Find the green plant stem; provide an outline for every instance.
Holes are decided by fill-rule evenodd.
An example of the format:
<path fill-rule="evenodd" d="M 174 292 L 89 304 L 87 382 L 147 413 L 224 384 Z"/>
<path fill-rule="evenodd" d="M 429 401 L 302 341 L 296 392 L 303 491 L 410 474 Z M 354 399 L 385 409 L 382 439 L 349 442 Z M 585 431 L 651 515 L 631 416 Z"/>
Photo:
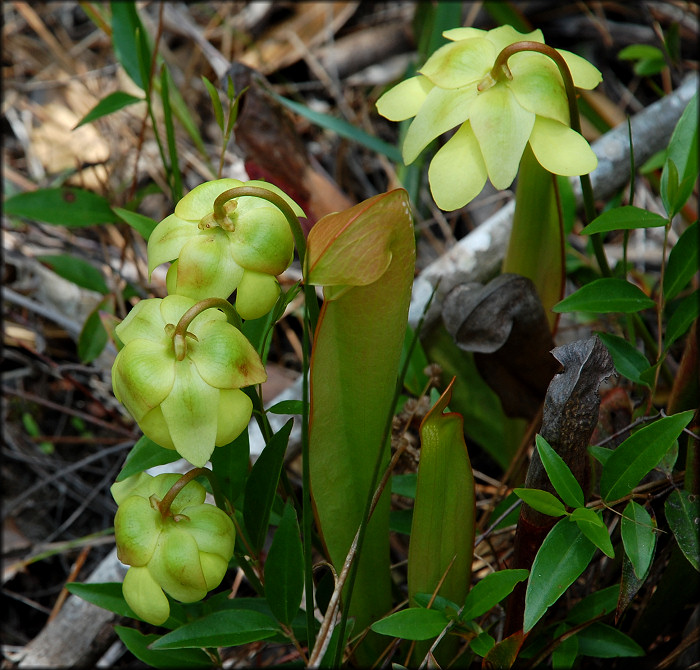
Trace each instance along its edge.
<path fill-rule="evenodd" d="M 578 108 L 575 88 L 570 71 L 563 57 L 554 49 L 548 45 L 532 41 L 520 41 L 505 47 L 499 54 L 494 64 L 491 74 L 494 79 L 513 78 L 507 66 L 507 61 L 510 56 L 521 51 L 534 51 L 547 56 L 554 61 L 560 72 L 566 91 L 571 129 L 581 134 L 580 114 Z M 584 207 L 585 223 L 590 223 L 595 217 L 595 207 L 590 175 L 580 175 Z M 606 277 L 613 276 L 606 258 L 600 234 L 592 234 L 591 239 L 595 254 L 601 273 Z"/>
<path fill-rule="evenodd" d="M 161 501 L 157 504 L 162 517 L 165 519 L 170 515 L 170 507 L 175 498 L 184 487 L 198 476 L 205 474 L 208 470 L 205 468 L 195 468 L 182 475 L 171 487 Z"/>

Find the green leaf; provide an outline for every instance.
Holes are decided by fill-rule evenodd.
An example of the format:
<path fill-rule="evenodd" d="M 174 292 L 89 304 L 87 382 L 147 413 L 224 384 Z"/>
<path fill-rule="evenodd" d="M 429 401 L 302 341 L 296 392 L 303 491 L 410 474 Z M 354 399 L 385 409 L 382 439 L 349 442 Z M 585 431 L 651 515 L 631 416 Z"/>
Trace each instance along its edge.
<path fill-rule="evenodd" d="M 578 640 L 576 635 L 571 635 L 560 642 L 551 654 L 551 661 L 553 670 L 566 670 L 572 668 L 578 654 Z M 562 635 L 570 629 L 564 625 L 559 625 L 555 631 L 555 637 Z"/>
<path fill-rule="evenodd" d="M 118 625 L 113 628 L 120 639 L 131 653 L 142 662 L 153 668 L 184 668 L 215 667 L 212 659 L 201 649 L 190 649 L 173 651 L 165 650 L 155 651 L 149 646 L 161 637 L 155 634 L 144 634 L 134 629 Z"/>
<path fill-rule="evenodd" d="M 224 123 L 224 119 L 222 103 L 217 89 L 206 76 L 201 76 L 202 80 L 209 94 L 215 116 L 216 121 L 222 133 L 225 131 Z"/>
<path fill-rule="evenodd" d="M 144 102 L 144 98 L 134 96 L 122 91 L 116 91 L 103 98 L 79 121 L 75 128 L 94 121 L 97 119 L 139 102 Z"/>
<path fill-rule="evenodd" d="M 527 504 L 534 509 L 544 514 L 552 516 L 562 516 L 567 514 L 564 504 L 550 492 L 538 489 L 516 488 L 512 491 Z"/>
<path fill-rule="evenodd" d="M 674 205 L 678 211 L 683 206 L 692 192 L 695 183 L 698 177 L 698 94 L 696 93 L 688 103 L 675 128 L 668 146 L 668 156 L 678 169 L 680 184 Z"/>
<path fill-rule="evenodd" d="M 487 575 L 473 586 L 466 598 L 460 619 L 466 621 L 477 618 L 491 609 L 512 592 L 516 584 L 528 578 L 528 570 L 520 569 L 505 569 Z"/>
<path fill-rule="evenodd" d="M 469 649 L 479 656 L 483 657 L 494 647 L 496 643 L 494 638 L 488 633 L 483 631 L 469 642 Z"/>
<path fill-rule="evenodd" d="M 608 232 L 618 230 L 624 230 L 657 227 L 662 227 L 666 225 L 667 219 L 660 215 L 635 206 L 623 206 L 607 210 L 597 217 L 589 224 L 582 229 L 580 234 L 590 234 Z"/>
<path fill-rule="evenodd" d="M 173 115 L 171 106 L 169 93 L 171 79 L 167 68 L 164 64 L 161 71 L 161 98 L 168 151 L 169 160 L 168 173 L 170 181 L 173 202 L 179 202 L 183 196 L 182 178 L 179 165 L 177 146 L 173 121 Z"/>
<path fill-rule="evenodd" d="M 696 290 L 682 300 L 668 320 L 666 330 L 664 344 L 666 350 L 679 338 L 684 335 L 700 312 L 700 293 Z"/>
<path fill-rule="evenodd" d="M 304 401 L 300 400 L 283 400 L 268 408 L 266 411 L 273 414 L 288 415 L 303 415 Z"/>
<path fill-rule="evenodd" d="M 580 485 L 563 459 L 559 455 L 540 434 L 536 434 L 536 446 L 540 457 L 551 482 L 554 488 L 565 504 L 571 507 L 579 507 L 585 504 L 583 492 Z"/>
<path fill-rule="evenodd" d="M 93 192 L 74 187 L 62 187 L 42 189 L 18 194 L 7 199 L 4 204 L 4 214 L 20 216 L 31 220 L 70 227 L 81 227 L 106 223 L 115 223 L 119 221 L 106 199 Z"/>
<path fill-rule="evenodd" d="M 227 445 L 215 449 L 210 458 L 213 471 L 216 475 L 223 495 L 234 504 L 244 490 L 245 483 L 249 474 L 250 462 L 249 431 L 244 430 L 237 438 Z"/>
<path fill-rule="evenodd" d="M 569 517 L 570 521 L 575 522 L 586 537 L 610 558 L 614 558 L 615 554 L 613 549 L 608 530 L 600 515 L 595 510 L 584 507 L 579 507 L 573 511 Z"/>
<path fill-rule="evenodd" d="M 270 638 L 280 633 L 279 625 L 272 619 L 264 614 L 253 610 L 241 609 L 224 610 L 216 611 L 197 620 L 186 624 L 163 636 L 151 644 L 152 649 L 169 649 L 236 646 Z"/>
<path fill-rule="evenodd" d="M 674 490 L 667 499 L 664 508 L 667 521 L 682 551 L 695 570 L 700 571 L 700 548 L 698 539 L 700 519 L 700 500 L 698 496 L 685 490 Z"/>
<path fill-rule="evenodd" d="M 413 607 L 395 613 L 372 624 L 370 629 L 379 634 L 409 640 L 427 640 L 438 636 L 450 621 L 441 611 L 434 609 L 428 609 Z"/>
<path fill-rule="evenodd" d="M 543 542 L 534 560 L 526 590 L 524 620 L 524 632 L 530 631 L 541 618 L 549 607 L 554 604 L 587 567 L 595 552 L 595 545 L 589 541 L 577 525 L 568 521 L 568 519 L 562 519 L 552 529 Z"/>
<path fill-rule="evenodd" d="M 636 642 L 626 635 L 613 627 L 599 622 L 596 622 L 577 633 L 580 655 L 598 658 L 633 657 L 645 656 L 645 652 Z"/>
<path fill-rule="evenodd" d="M 614 451 L 610 448 L 594 445 L 593 445 L 588 448 L 589 452 L 600 464 L 604 466 Z"/>
<path fill-rule="evenodd" d="M 116 479 L 117 482 L 122 481 L 130 476 L 137 474 L 152 467 L 169 463 L 179 459 L 180 455 L 174 450 L 164 448 L 143 435 L 135 444 L 130 451 L 122 468 Z"/>
<path fill-rule="evenodd" d="M 393 475 L 391 481 L 391 490 L 392 494 L 400 495 L 408 498 L 415 499 L 417 480 L 417 473 L 408 473 L 406 474 Z"/>
<path fill-rule="evenodd" d="M 268 603 L 275 617 L 282 623 L 288 626 L 297 614 L 302 597 L 304 586 L 304 559 L 299 527 L 293 505 L 288 502 L 285 507 L 281 520 L 272 542 L 265 564 L 265 595 Z"/>
<path fill-rule="evenodd" d="M 77 349 L 79 358 L 85 363 L 89 363 L 96 359 L 102 352 L 107 344 L 109 338 L 100 315 L 101 312 L 106 312 L 110 314 L 114 314 L 114 296 L 108 296 L 100 302 L 88 316 L 84 323 L 78 338 Z"/>
<path fill-rule="evenodd" d="M 413 519 L 413 509 L 392 509 L 390 512 L 390 520 L 389 527 L 391 531 L 404 534 L 410 536 Z"/>
<path fill-rule="evenodd" d="M 667 158 L 665 162 L 660 181 L 660 189 L 662 201 L 668 216 L 673 217 L 678 211 L 676 204 L 678 198 L 679 184 L 679 179 L 678 170 L 672 159 Z"/>
<path fill-rule="evenodd" d="M 624 498 L 638 485 L 642 478 L 658 464 L 692 418 L 694 411 L 688 411 L 660 419 L 640 429 L 624 441 L 612 454 L 604 466 L 600 481 L 600 492 L 603 500 L 610 502 Z"/>
<path fill-rule="evenodd" d="M 271 511 L 289 437 L 294 419 L 290 419 L 270 440 L 256 461 L 252 468 L 245 487 L 245 503 L 243 514 L 245 522 L 253 547 L 256 551 L 261 548 L 266 535 Z"/>
<path fill-rule="evenodd" d="M 102 272 L 88 262 L 78 257 L 66 254 L 54 254 L 50 255 L 43 255 L 37 256 L 37 259 L 58 275 L 79 286 L 106 295 L 109 291 Z"/>
<path fill-rule="evenodd" d="M 698 237 L 699 233 L 698 228 L 699 224 L 697 220 L 683 232 L 670 252 L 664 276 L 663 288 L 666 301 L 672 300 L 690 281 L 698 271 Z"/>
<path fill-rule="evenodd" d="M 137 231 L 147 242 L 152 232 L 158 224 L 156 221 L 144 215 L 128 210 L 122 208 L 114 207 L 113 212 L 122 220 Z"/>
<path fill-rule="evenodd" d="M 313 110 L 306 106 L 288 99 L 268 90 L 268 93 L 280 103 L 296 113 L 323 128 L 334 132 L 341 137 L 354 141 L 377 153 L 384 155 L 395 163 L 403 163 L 400 150 L 375 136 L 371 135 L 341 119 Z"/>
<path fill-rule="evenodd" d="M 606 333 L 597 332 L 596 333 L 606 346 L 612 357 L 616 370 L 621 374 L 635 383 L 650 386 L 650 384 L 642 379 L 640 375 L 650 367 L 650 363 L 644 354 L 626 340 L 618 336 Z"/>
<path fill-rule="evenodd" d="M 557 304 L 552 309 L 556 312 L 564 312 L 581 311 L 599 313 L 619 312 L 624 313 L 631 313 L 652 307 L 656 304 L 641 289 L 625 280 L 617 278 L 601 278 L 593 281 L 583 287 Z"/>
<path fill-rule="evenodd" d="M 573 626 L 579 625 L 604 614 L 615 611 L 617 603 L 619 591 L 619 585 L 615 584 L 609 587 L 595 591 L 584 598 L 570 609 L 565 620 Z"/>
<path fill-rule="evenodd" d="M 110 3 L 112 15 L 112 43 L 118 60 L 130 78 L 143 90 L 147 90 L 147 78 L 142 77 L 143 67 L 142 59 L 150 69 L 151 55 L 150 48 L 144 53 L 139 54 L 138 33 L 145 34 L 143 25 L 138 15 L 135 2 L 118 2 L 114 1 Z"/>
<path fill-rule="evenodd" d="M 624 549 L 632 564 L 636 577 L 641 580 L 645 579 L 652 562 L 656 540 L 656 524 L 645 508 L 631 499 L 624 510 L 621 525 L 621 533 Z"/>
<path fill-rule="evenodd" d="M 631 44 L 621 50 L 618 54 L 618 58 L 621 60 L 636 60 L 647 59 L 645 60 L 659 59 L 663 60 L 664 58 L 663 52 L 657 47 L 645 44 Z"/>

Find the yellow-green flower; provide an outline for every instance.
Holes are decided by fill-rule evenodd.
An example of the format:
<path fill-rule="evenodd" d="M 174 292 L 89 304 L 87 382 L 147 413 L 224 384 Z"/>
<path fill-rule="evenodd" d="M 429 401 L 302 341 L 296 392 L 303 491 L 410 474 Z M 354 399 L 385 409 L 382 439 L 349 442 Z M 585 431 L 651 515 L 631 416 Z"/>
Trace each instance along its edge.
<path fill-rule="evenodd" d="M 139 617 L 155 625 L 163 624 L 169 616 L 170 608 L 165 593 L 182 602 L 196 602 L 221 583 L 233 553 L 235 538 L 235 529 L 231 520 L 222 510 L 205 502 L 206 491 L 199 483 L 192 481 L 186 484 L 173 500 L 168 515 L 164 518 L 157 506 L 175 482 L 181 477 L 177 474 L 164 474 L 153 477 L 144 472 L 112 485 L 112 495 L 119 506 L 114 524 L 118 558 L 130 567 L 125 576 L 122 589 L 126 602 Z"/>
<path fill-rule="evenodd" d="M 167 282 L 168 292 L 187 296 L 196 300 L 214 297 L 226 299 L 237 289 L 236 307 L 243 319 L 253 319 L 264 315 L 272 308 L 280 292 L 276 277 L 286 269 L 293 259 L 294 241 L 288 222 L 279 208 L 260 197 L 242 196 L 225 203 L 226 217 L 223 226 L 213 218 L 214 202 L 218 196 L 230 189 L 243 186 L 254 186 L 264 188 L 282 197 L 298 217 L 305 215 L 295 202 L 274 185 L 261 181 L 242 182 L 235 179 L 220 179 L 201 184 L 188 193 L 176 205 L 174 213 L 162 220 L 151 234 L 148 244 L 149 273 L 161 263 L 173 261 L 168 273 Z"/>
<path fill-rule="evenodd" d="M 113 391 L 148 437 L 163 447 L 174 449 L 195 466 L 203 467 L 216 446 L 225 445 L 234 439 L 247 427 L 252 411 L 252 402 L 240 388 L 266 381 L 266 373 L 260 357 L 245 336 L 235 327 L 227 322 L 225 315 L 216 309 L 209 309 L 197 315 L 187 327 L 187 336 L 180 339 L 173 337 L 176 325 L 185 312 L 196 304 L 193 299 L 180 295 L 170 295 L 163 299 L 149 299 L 140 301 L 116 328 L 116 333 L 125 346 L 117 355 L 112 370 Z"/>
<path fill-rule="evenodd" d="M 508 25 L 488 31 L 471 28 L 457 28 L 443 33 L 451 42 L 436 51 L 414 77 L 405 80 L 381 96 L 377 103 L 378 113 L 395 122 L 415 117 L 407 132 L 403 147 L 404 162 L 411 163 L 429 143 L 444 132 L 457 127 L 457 131 L 434 156 L 429 169 L 429 181 L 435 202 L 444 210 L 454 210 L 466 204 L 482 190 L 487 177 L 497 189 L 507 188 L 515 178 L 523 151 L 528 142 L 541 165 L 550 172 L 567 176 L 586 174 L 596 168 L 597 160 L 586 140 L 571 128 L 566 91 L 557 66 L 549 57 L 539 52 L 523 51 L 513 54 L 508 60 L 509 75 L 505 72 L 495 78 L 492 73 L 497 56 L 507 46 L 524 40 L 545 44 L 541 30 L 522 35 Z M 601 81 L 601 73 L 583 58 L 563 50 L 555 50 L 564 58 L 577 88 L 592 89 Z"/>

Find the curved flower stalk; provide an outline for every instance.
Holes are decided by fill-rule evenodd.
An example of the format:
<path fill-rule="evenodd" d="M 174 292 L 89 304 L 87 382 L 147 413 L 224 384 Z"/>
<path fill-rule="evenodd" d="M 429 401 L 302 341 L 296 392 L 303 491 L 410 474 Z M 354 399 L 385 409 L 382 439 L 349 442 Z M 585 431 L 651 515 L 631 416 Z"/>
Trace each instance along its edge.
<path fill-rule="evenodd" d="M 456 132 L 434 156 L 429 169 L 429 181 L 435 202 L 443 209 L 452 210 L 462 207 L 480 193 L 488 177 L 496 189 L 508 188 L 515 178 L 523 151 L 528 144 L 541 165 L 551 173 L 569 176 L 587 174 L 596 168 L 597 160 L 586 140 L 570 127 L 569 104 L 564 82 L 556 64 L 542 51 L 549 50 L 564 59 L 577 88 L 592 89 L 602 80 L 600 72 L 584 59 L 569 52 L 545 47 L 540 29 L 528 34 L 521 34 L 508 25 L 488 31 L 469 28 L 451 29 L 442 34 L 453 42 L 438 49 L 427 61 L 416 76 L 402 82 L 381 96 L 377 103 L 378 112 L 390 120 L 399 121 L 415 117 L 407 132 L 403 148 L 404 162 L 411 163 L 430 142 L 446 131 L 457 127 Z M 503 58 L 503 50 L 512 45 L 515 52 Z M 529 50 L 517 51 L 518 43 Z"/>
<path fill-rule="evenodd" d="M 119 560 L 130 566 L 125 576 L 122 588 L 125 600 L 135 613 L 144 620 L 155 625 L 163 624 L 171 612 L 165 593 L 182 602 L 196 602 L 221 583 L 233 553 L 235 538 L 235 529 L 232 521 L 221 509 L 205 502 L 206 491 L 202 485 L 178 474 L 163 474 L 153 477 L 144 472 L 112 485 L 111 492 L 119 507 L 115 517 L 115 536 Z M 171 493 L 172 485 L 186 483 Z"/>
<path fill-rule="evenodd" d="M 282 197 L 297 216 L 305 216 L 300 207 L 277 187 L 264 181 L 241 182 L 235 179 L 218 179 L 197 186 L 177 203 L 174 213 L 161 221 L 150 236 L 148 244 L 149 274 L 161 263 L 173 261 L 167 276 L 167 291 L 199 300 L 214 297 L 226 299 L 237 290 L 236 308 L 243 319 L 255 319 L 267 313 L 277 300 L 280 290 L 276 277 L 288 267 L 293 257 L 294 239 L 286 217 L 278 207 L 266 200 L 251 196 L 237 197 L 225 203 L 221 212 L 215 214 L 215 202 L 220 195 L 233 188 L 244 186 L 262 187 Z"/>
<path fill-rule="evenodd" d="M 225 314 L 209 306 L 233 311 L 229 303 L 216 298 L 197 303 L 193 299 L 180 295 L 170 295 L 163 299 L 154 298 L 140 301 L 116 328 L 116 333 L 125 346 L 116 357 L 112 370 L 113 391 L 148 437 L 165 448 L 174 449 L 195 466 L 203 467 L 216 446 L 228 444 L 247 427 L 252 412 L 252 402 L 240 388 L 266 381 L 266 373 L 260 357 L 245 336 L 226 320 Z"/>

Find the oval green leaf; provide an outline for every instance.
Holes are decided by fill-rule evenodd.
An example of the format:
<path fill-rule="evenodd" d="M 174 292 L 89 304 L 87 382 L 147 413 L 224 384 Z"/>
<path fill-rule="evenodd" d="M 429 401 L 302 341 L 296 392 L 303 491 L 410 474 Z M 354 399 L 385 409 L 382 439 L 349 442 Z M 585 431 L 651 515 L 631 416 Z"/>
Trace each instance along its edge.
<path fill-rule="evenodd" d="M 4 204 L 5 214 L 19 216 L 32 220 L 70 227 L 81 227 L 98 224 L 119 222 L 119 218 L 111 209 L 107 200 L 96 193 L 75 187 L 38 189 L 34 191 L 18 194 L 7 199 Z"/>
<path fill-rule="evenodd" d="M 669 496 L 665 504 L 665 514 L 669 525 L 683 553 L 696 570 L 700 572 L 700 548 L 698 539 L 700 528 L 700 498 L 684 490 L 675 490 Z"/>
<path fill-rule="evenodd" d="M 637 486 L 642 478 L 657 465 L 693 417 L 693 410 L 689 411 L 663 418 L 640 429 L 624 441 L 610 456 L 604 466 L 600 481 L 600 492 L 603 500 L 610 502 L 624 498 Z"/>
<path fill-rule="evenodd" d="M 155 668 L 190 668 L 213 667 L 212 659 L 201 649 L 190 649 L 173 651 L 167 650 L 154 650 L 150 648 L 151 644 L 158 640 L 160 636 L 153 634 L 144 634 L 132 628 L 121 626 L 115 626 L 114 629 L 122 642 L 133 655 L 148 666 Z"/>
<path fill-rule="evenodd" d="M 579 644 L 579 655 L 601 658 L 630 657 L 643 656 L 645 652 L 634 640 L 611 626 L 596 621 L 588 627 L 577 633 Z"/>
<path fill-rule="evenodd" d="M 700 293 L 697 290 L 682 300 L 668 320 L 666 330 L 664 344 L 666 350 L 679 338 L 684 335 L 691 325 L 694 320 L 698 317 L 700 310 Z"/>
<path fill-rule="evenodd" d="M 607 232 L 617 230 L 624 230 L 657 227 L 663 227 L 667 221 L 665 217 L 647 210 L 633 206 L 624 206 L 611 209 L 603 213 L 582 229 L 581 234 L 590 234 Z"/>
<path fill-rule="evenodd" d="M 580 485 L 563 459 L 559 455 L 540 434 L 536 434 L 536 446 L 540 457 L 551 482 L 554 488 L 565 504 L 571 507 L 582 507 L 585 503 L 583 492 Z"/>
<path fill-rule="evenodd" d="M 577 291 L 560 302 L 551 309 L 556 312 L 564 312 L 581 311 L 597 313 L 607 313 L 612 312 L 631 313 L 640 311 L 654 306 L 655 304 L 641 289 L 625 280 L 617 278 L 602 278 L 585 285 Z"/>
<path fill-rule="evenodd" d="M 93 362 L 102 352 L 107 344 L 109 338 L 101 317 L 101 312 L 114 313 L 114 296 L 109 296 L 103 299 L 89 315 L 85 321 L 79 335 L 77 348 L 80 359 L 85 363 Z"/>
<path fill-rule="evenodd" d="M 271 638 L 280 632 L 279 625 L 272 619 L 266 615 L 256 611 L 244 609 L 214 611 L 213 612 L 193 622 L 186 624 L 163 636 L 151 644 L 151 649 L 173 649 L 230 646 L 234 646 Z"/>
<path fill-rule="evenodd" d="M 116 207 L 112 209 L 116 215 L 139 233 L 147 241 L 158 223 L 149 217 L 126 209 Z"/>
<path fill-rule="evenodd" d="M 541 618 L 549 607 L 554 604 L 590 563 L 596 548 L 586 537 L 577 525 L 565 518 L 557 523 L 544 540 L 534 560 L 526 590 L 524 620 L 524 632 L 530 631 Z"/>
<path fill-rule="evenodd" d="M 78 257 L 66 254 L 38 255 L 37 259 L 58 275 L 79 286 L 106 295 L 109 291 L 102 272 L 88 262 Z"/>
<path fill-rule="evenodd" d="M 122 481 L 130 476 L 137 474 L 152 467 L 169 463 L 181 458 L 177 451 L 164 448 L 143 435 L 134 445 L 128 455 L 123 467 L 116 479 L 117 482 Z"/>
<path fill-rule="evenodd" d="M 304 566 L 303 551 L 298 522 L 293 505 L 288 502 L 285 506 L 280 523 L 274 536 L 265 564 L 265 593 L 267 601 L 274 616 L 282 623 L 288 626 L 298 612 L 304 590 Z"/>
<path fill-rule="evenodd" d="M 632 564 L 637 579 L 643 580 L 647 574 L 653 558 L 656 539 L 656 524 L 645 508 L 632 500 L 627 505 L 624 510 L 621 525 L 621 533 L 624 549 Z"/>
<path fill-rule="evenodd" d="M 698 271 L 698 228 L 699 224 L 697 220 L 683 232 L 670 252 L 664 276 L 663 287 L 665 298 L 668 301 L 672 299 L 689 283 L 691 279 Z"/>
<path fill-rule="evenodd" d="M 579 507 L 572 512 L 570 516 L 570 521 L 574 521 L 587 538 L 609 557 L 614 558 L 615 553 L 611 542 L 608 530 L 600 515 L 595 510 L 583 507 Z"/>
<path fill-rule="evenodd" d="M 511 593 L 516 584 L 527 579 L 529 572 L 524 569 L 505 569 L 488 575 L 482 579 L 471 589 L 466 598 L 463 610 L 460 617 L 464 622 L 474 619 L 489 611 L 504 598 Z"/>
<path fill-rule="evenodd" d="M 122 91 L 115 91 L 99 101 L 78 123 L 75 127 L 76 128 L 117 111 L 133 104 L 144 101 L 144 98 L 134 96 Z"/>
<path fill-rule="evenodd" d="M 371 625 L 371 630 L 380 634 L 408 640 L 427 640 L 438 636 L 448 624 L 450 620 L 439 610 L 414 607 L 391 614 L 385 618 L 378 621 Z"/>
<path fill-rule="evenodd" d="M 527 504 L 534 509 L 544 514 L 556 517 L 566 515 L 566 510 L 563 503 L 550 492 L 538 489 L 517 488 L 512 491 Z"/>
<path fill-rule="evenodd" d="M 596 333 L 606 346 L 612 357 L 616 370 L 621 374 L 635 383 L 649 386 L 649 384 L 640 377 L 641 373 L 650 368 L 650 364 L 644 354 L 626 340 L 610 333 Z"/>

